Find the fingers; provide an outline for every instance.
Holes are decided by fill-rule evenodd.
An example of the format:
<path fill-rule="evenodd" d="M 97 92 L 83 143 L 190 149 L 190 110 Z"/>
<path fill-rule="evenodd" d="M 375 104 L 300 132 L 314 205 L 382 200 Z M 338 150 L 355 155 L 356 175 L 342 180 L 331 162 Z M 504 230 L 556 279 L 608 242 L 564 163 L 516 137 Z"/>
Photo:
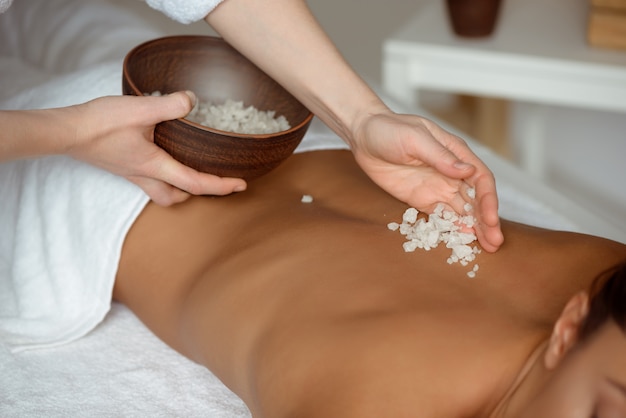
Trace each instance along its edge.
<path fill-rule="evenodd" d="M 192 195 L 225 195 L 246 189 L 246 183 L 243 179 L 229 178 L 221 178 L 217 176 L 197 171 L 177 161 L 166 152 L 147 140 L 142 146 L 146 159 L 143 164 L 136 165 L 132 173 L 126 177 L 141 187 L 155 203 L 166 206 L 181 202 L 188 199 Z M 139 103 L 143 103 L 143 111 L 149 113 L 151 121 L 147 124 L 151 126 L 162 121 L 184 117 L 189 113 L 196 101 L 195 95 L 188 91 L 182 91 L 163 96 L 144 97 Z M 141 154 L 136 148 L 136 155 Z"/>
<path fill-rule="evenodd" d="M 496 227 L 491 227 L 480 225 L 476 229 L 477 238 L 483 249 L 488 252 L 492 253 L 497 251 L 500 247 L 504 241 L 504 237 L 502 233 L 499 225 Z"/>
<path fill-rule="evenodd" d="M 226 195 L 235 192 L 239 192 L 246 189 L 246 183 L 243 179 L 220 177 L 210 174 L 200 172 L 177 161 L 164 151 L 162 151 L 161 160 L 158 164 L 158 170 L 153 177 L 157 178 L 167 183 L 191 194 L 196 195 Z"/>
<path fill-rule="evenodd" d="M 477 157 L 472 159 L 466 157 L 473 154 L 462 139 L 454 135 L 428 120 L 424 120 L 424 123 L 429 132 L 435 140 L 420 143 L 421 151 L 425 162 L 433 167 L 441 173 L 451 178 L 460 179 L 464 179 L 473 175 L 476 171 L 476 166 L 475 162 L 480 162 Z M 460 150 L 464 152 L 457 152 Z"/>
<path fill-rule="evenodd" d="M 154 202 L 162 206 L 167 206 L 187 200 L 192 195 L 224 195 L 245 190 L 247 186 L 243 179 L 231 178 L 223 178 L 210 174 L 199 172 L 177 161 L 164 151 L 159 149 L 159 155 L 151 163 L 151 168 L 139 175 L 127 176 L 127 178 L 143 189 Z"/>
<path fill-rule="evenodd" d="M 485 251 L 490 252 L 496 252 L 502 244 L 504 240 L 500 225 L 498 210 L 498 200 L 494 175 L 488 168 L 471 150 L 463 140 L 441 129 L 446 134 L 450 136 L 454 147 L 454 152 L 465 161 L 471 162 L 473 169 L 472 175 L 464 178 L 468 185 L 474 190 L 475 196 L 474 202 L 470 202 L 474 207 L 474 214 L 477 222 L 474 228 L 479 242 Z M 452 166 L 459 166 L 459 163 L 453 163 Z M 445 174 L 443 166 L 440 171 Z M 460 168 L 462 171 L 463 167 L 461 164 Z"/>
<path fill-rule="evenodd" d="M 479 241 L 483 249 L 488 252 L 496 252 L 504 242 L 504 238 L 499 221 L 494 225 L 490 225 L 483 222 L 479 219 L 475 229 L 478 241 Z"/>
<path fill-rule="evenodd" d="M 491 183 L 487 188 L 480 183 L 475 186 L 479 211 L 481 214 L 481 221 L 486 225 L 491 227 L 499 225 L 498 206 L 498 200 L 495 185 L 491 187 Z"/>
<path fill-rule="evenodd" d="M 444 210 L 452 210 L 456 213 L 462 216 L 470 215 L 474 217 L 475 221 L 471 228 L 475 234 L 478 241 L 483 249 L 488 252 L 493 252 L 497 251 L 504 241 L 497 212 L 498 203 L 496 194 L 489 191 L 480 195 L 475 186 L 465 182 L 459 182 L 457 191 L 444 202 Z M 470 227 L 467 225 L 458 225 L 464 230 Z M 433 205 L 433 211 L 435 206 L 440 203 Z"/>
<path fill-rule="evenodd" d="M 492 202 L 488 202 L 489 199 L 484 199 L 477 203 L 478 209 L 475 213 L 476 221 L 475 230 L 477 238 L 483 249 L 488 252 L 494 252 L 498 250 L 503 243 L 504 239 L 499 220 L 497 216 L 497 210 L 494 211 Z M 496 221 L 493 221 L 494 213 Z"/>
<path fill-rule="evenodd" d="M 477 238 L 482 248 L 488 252 L 496 252 L 502 244 L 504 240 L 498 215 L 498 202 L 494 184 L 493 189 L 487 186 L 492 183 L 484 179 L 483 182 L 473 185 L 466 182 L 462 183 L 457 194 L 451 201 L 450 205 L 458 214 L 470 214 L 476 219 L 473 228 Z"/>
<path fill-rule="evenodd" d="M 188 199 L 190 195 L 224 195 L 237 191 L 245 190 L 247 184 L 243 179 L 225 178 L 199 172 L 177 161 L 155 144 L 153 136 L 155 125 L 161 122 L 186 116 L 192 108 L 196 100 L 194 93 L 182 91 L 163 96 L 110 96 L 99 98 L 87 103 L 79 109 L 86 113 L 80 114 L 87 122 L 80 125 L 85 127 L 82 137 L 87 139 L 73 148 L 71 155 L 76 158 L 126 178 L 139 186 L 159 205 L 171 205 Z"/>
<path fill-rule="evenodd" d="M 235 192 L 246 190 L 246 183 L 243 179 L 229 178 L 223 178 L 210 174 L 199 172 L 177 161 L 164 151 L 161 151 L 157 161 L 155 160 L 156 170 L 152 177 L 162 181 L 179 189 L 194 195 L 225 195 Z M 191 91 L 185 91 L 170 94 L 162 97 L 167 99 L 166 103 L 159 107 L 166 113 L 160 116 L 162 118 L 167 114 L 175 117 L 183 117 L 187 115 L 194 105 L 196 101 L 196 97 Z"/>
<path fill-rule="evenodd" d="M 476 210 L 477 224 L 475 228 L 478 240 L 485 251 L 490 252 L 496 252 L 505 240 L 501 229 L 498 211 L 498 200 L 494 175 L 485 167 L 481 171 L 467 182 L 471 182 L 476 194 Z"/>
<path fill-rule="evenodd" d="M 473 201 L 464 195 L 461 189 L 453 195 L 448 201 L 444 202 L 439 202 L 433 206 L 436 207 L 439 203 L 443 203 L 445 207 L 444 210 L 451 210 L 457 214 L 463 216 L 469 214 L 473 214 Z"/>
<path fill-rule="evenodd" d="M 152 178 L 140 177 L 130 177 L 127 179 L 134 183 L 142 189 L 150 198 L 155 203 L 160 206 L 169 206 L 183 202 L 188 199 L 191 195 L 164 182 Z"/>
<path fill-rule="evenodd" d="M 229 184 L 234 180 L 236 184 L 241 179 L 220 178 L 216 176 L 206 175 L 210 177 L 209 181 L 210 185 L 202 189 L 206 191 L 201 193 L 197 192 L 191 193 L 180 189 L 164 181 L 148 177 L 129 177 L 128 179 L 137 185 L 149 196 L 152 201 L 161 206 L 169 206 L 186 201 L 193 195 L 224 195 L 241 190 L 237 190 Z"/>
<path fill-rule="evenodd" d="M 395 134 L 389 141 L 381 142 L 376 140 L 380 135 L 371 135 L 357 143 L 366 150 L 355 154 L 360 164 L 372 179 L 394 196 L 419 209 L 433 211 L 438 202 L 443 202 L 448 209 L 460 214 L 471 214 L 476 218 L 475 231 L 480 244 L 489 252 L 497 251 L 503 240 L 498 213 L 498 203 L 494 176 L 487 167 L 472 151 L 464 141 L 428 119 L 414 116 L 387 114 L 370 120 L 372 128 L 363 132 L 391 132 Z M 466 192 L 470 189 L 475 190 L 475 199 L 471 198 Z"/>
<path fill-rule="evenodd" d="M 461 160 L 449 149 L 438 141 L 430 141 L 421 146 L 425 148 L 420 150 L 423 156 L 423 162 L 433 167 L 439 172 L 448 177 L 456 179 L 462 179 L 470 177 L 475 173 L 476 167 L 469 163 Z"/>

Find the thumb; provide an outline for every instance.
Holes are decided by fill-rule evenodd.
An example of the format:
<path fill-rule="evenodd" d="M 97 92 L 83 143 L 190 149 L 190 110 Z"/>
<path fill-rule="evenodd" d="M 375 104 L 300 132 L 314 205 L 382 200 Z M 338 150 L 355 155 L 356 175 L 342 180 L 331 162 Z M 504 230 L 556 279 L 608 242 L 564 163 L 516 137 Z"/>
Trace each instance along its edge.
<path fill-rule="evenodd" d="M 154 106 L 153 113 L 153 117 L 159 122 L 166 120 L 170 120 L 182 118 L 188 115 L 195 105 L 197 98 L 193 92 L 189 91 L 181 91 L 162 96 L 156 97 L 159 101 L 158 106 Z"/>
<path fill-rule="evenodd" d="M 428 131 L 431 141 L 422 141 L 425 142 L 421 145 L 426 147 L 423 153 L 426 157 L 423 161 L 433 167 L 439 172 L 451 178 L 462 179 L 472 176 L 477 171 L 477 166 L 467 161 L 467 157 L 472 157 L 473 154 L 462 139 L 438 125 L 434 123 L 427 123 L 425 126 Z"/>
<path fill-rule="evenodd" d="M 423 156 L 422 161 L 435 169 L 442 174 L 451 178 L 462 179 L 470 177 L 476 170 L 475 166 L 460 159 L 449 149 L 437 141 L 432 141 L 427 145 L 427 149 L 422 149 L 421 153 Z"/>

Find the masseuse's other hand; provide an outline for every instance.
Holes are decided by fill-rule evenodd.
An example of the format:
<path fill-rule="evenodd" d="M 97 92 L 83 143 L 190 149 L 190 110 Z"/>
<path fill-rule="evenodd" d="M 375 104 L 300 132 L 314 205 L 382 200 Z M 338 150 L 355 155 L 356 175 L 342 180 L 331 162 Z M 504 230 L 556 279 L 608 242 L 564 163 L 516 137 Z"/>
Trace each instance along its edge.
<path fill-rule="evenodd" d="M 364 171 L 380 186 L 395 197 L 420 210 L 431 213 L 440 201 L 461 214 L 467 213 L 465 204 L 470 203 L 472 208 L 471 212 L 477 220 L 477 225 L 474 226 L 478 241 L 486 251 L 495 252 L 503 242 L 498 213 L 498 201 L 493 174 L 460 138 L 446 131 L 433 122 L 415 115 L 402 115 L 387 111 L 368 116 L 358 124 L 352 148 L 357 161 Z M 471 188 L 475 188 L 475 199 L 471 198 L 466 191 Z"/>
<path fill-rule="evenodd" d="M 223 195 L 246 189 L 246 183 L 243 179 L 223 178 L 197 171 L 178 162 L 154 143 L 154 128 L 157 123 L 186 116 L 193 107 L 195 99 L 192 93 L 180 92 L 158 97 L 112 96 L 100 98 L 75 107 L 79 114 L 77 140 L 68 152 L 71 156 L 102 168 L 124 177 L 142 188 L 154 202 L 160 205 L 169 205 L 183 201 L 192 195 Z"/>

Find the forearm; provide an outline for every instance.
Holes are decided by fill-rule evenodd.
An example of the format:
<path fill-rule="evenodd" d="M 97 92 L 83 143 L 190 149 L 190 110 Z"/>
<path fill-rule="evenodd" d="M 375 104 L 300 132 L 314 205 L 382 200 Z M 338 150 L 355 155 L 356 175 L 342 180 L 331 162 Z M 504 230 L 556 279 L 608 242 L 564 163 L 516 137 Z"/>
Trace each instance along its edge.
<path fill-rule="evenodd" d="M 362 79 L 351 68 L 316 21 L 303 0 L 227 0 L 206 17 L 206 21 L 230 43 L 286 88 L 350 145 L 353 139 L 352 135 L 361 118 L 368 114 L 387 110 L 384 104 Z"/>
<path fill-rule="evenodd" d="M 71 122 L 74 111 L 70 108 L 59 108 L 57 109 L 9 111 L 0 111 L 0 162 L 16 159 L 36 157 L 53 154 L 65 153 L 76 136 L 75 125 Z"/>

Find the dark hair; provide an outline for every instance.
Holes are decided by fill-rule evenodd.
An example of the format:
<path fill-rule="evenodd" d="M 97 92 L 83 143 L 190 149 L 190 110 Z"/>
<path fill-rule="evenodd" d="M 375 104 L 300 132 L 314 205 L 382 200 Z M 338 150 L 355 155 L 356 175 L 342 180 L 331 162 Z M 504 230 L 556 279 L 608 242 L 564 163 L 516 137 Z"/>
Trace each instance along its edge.
<path fill-rule="evenodd" d="M 591 287 L 590 295 L 591 295 L 588 314 L 579 331 L 579 340 L 584 341 L 604 324 L 609 320 L 613 320 L 626 334 L 626 260 L 597 277 Z"/>

